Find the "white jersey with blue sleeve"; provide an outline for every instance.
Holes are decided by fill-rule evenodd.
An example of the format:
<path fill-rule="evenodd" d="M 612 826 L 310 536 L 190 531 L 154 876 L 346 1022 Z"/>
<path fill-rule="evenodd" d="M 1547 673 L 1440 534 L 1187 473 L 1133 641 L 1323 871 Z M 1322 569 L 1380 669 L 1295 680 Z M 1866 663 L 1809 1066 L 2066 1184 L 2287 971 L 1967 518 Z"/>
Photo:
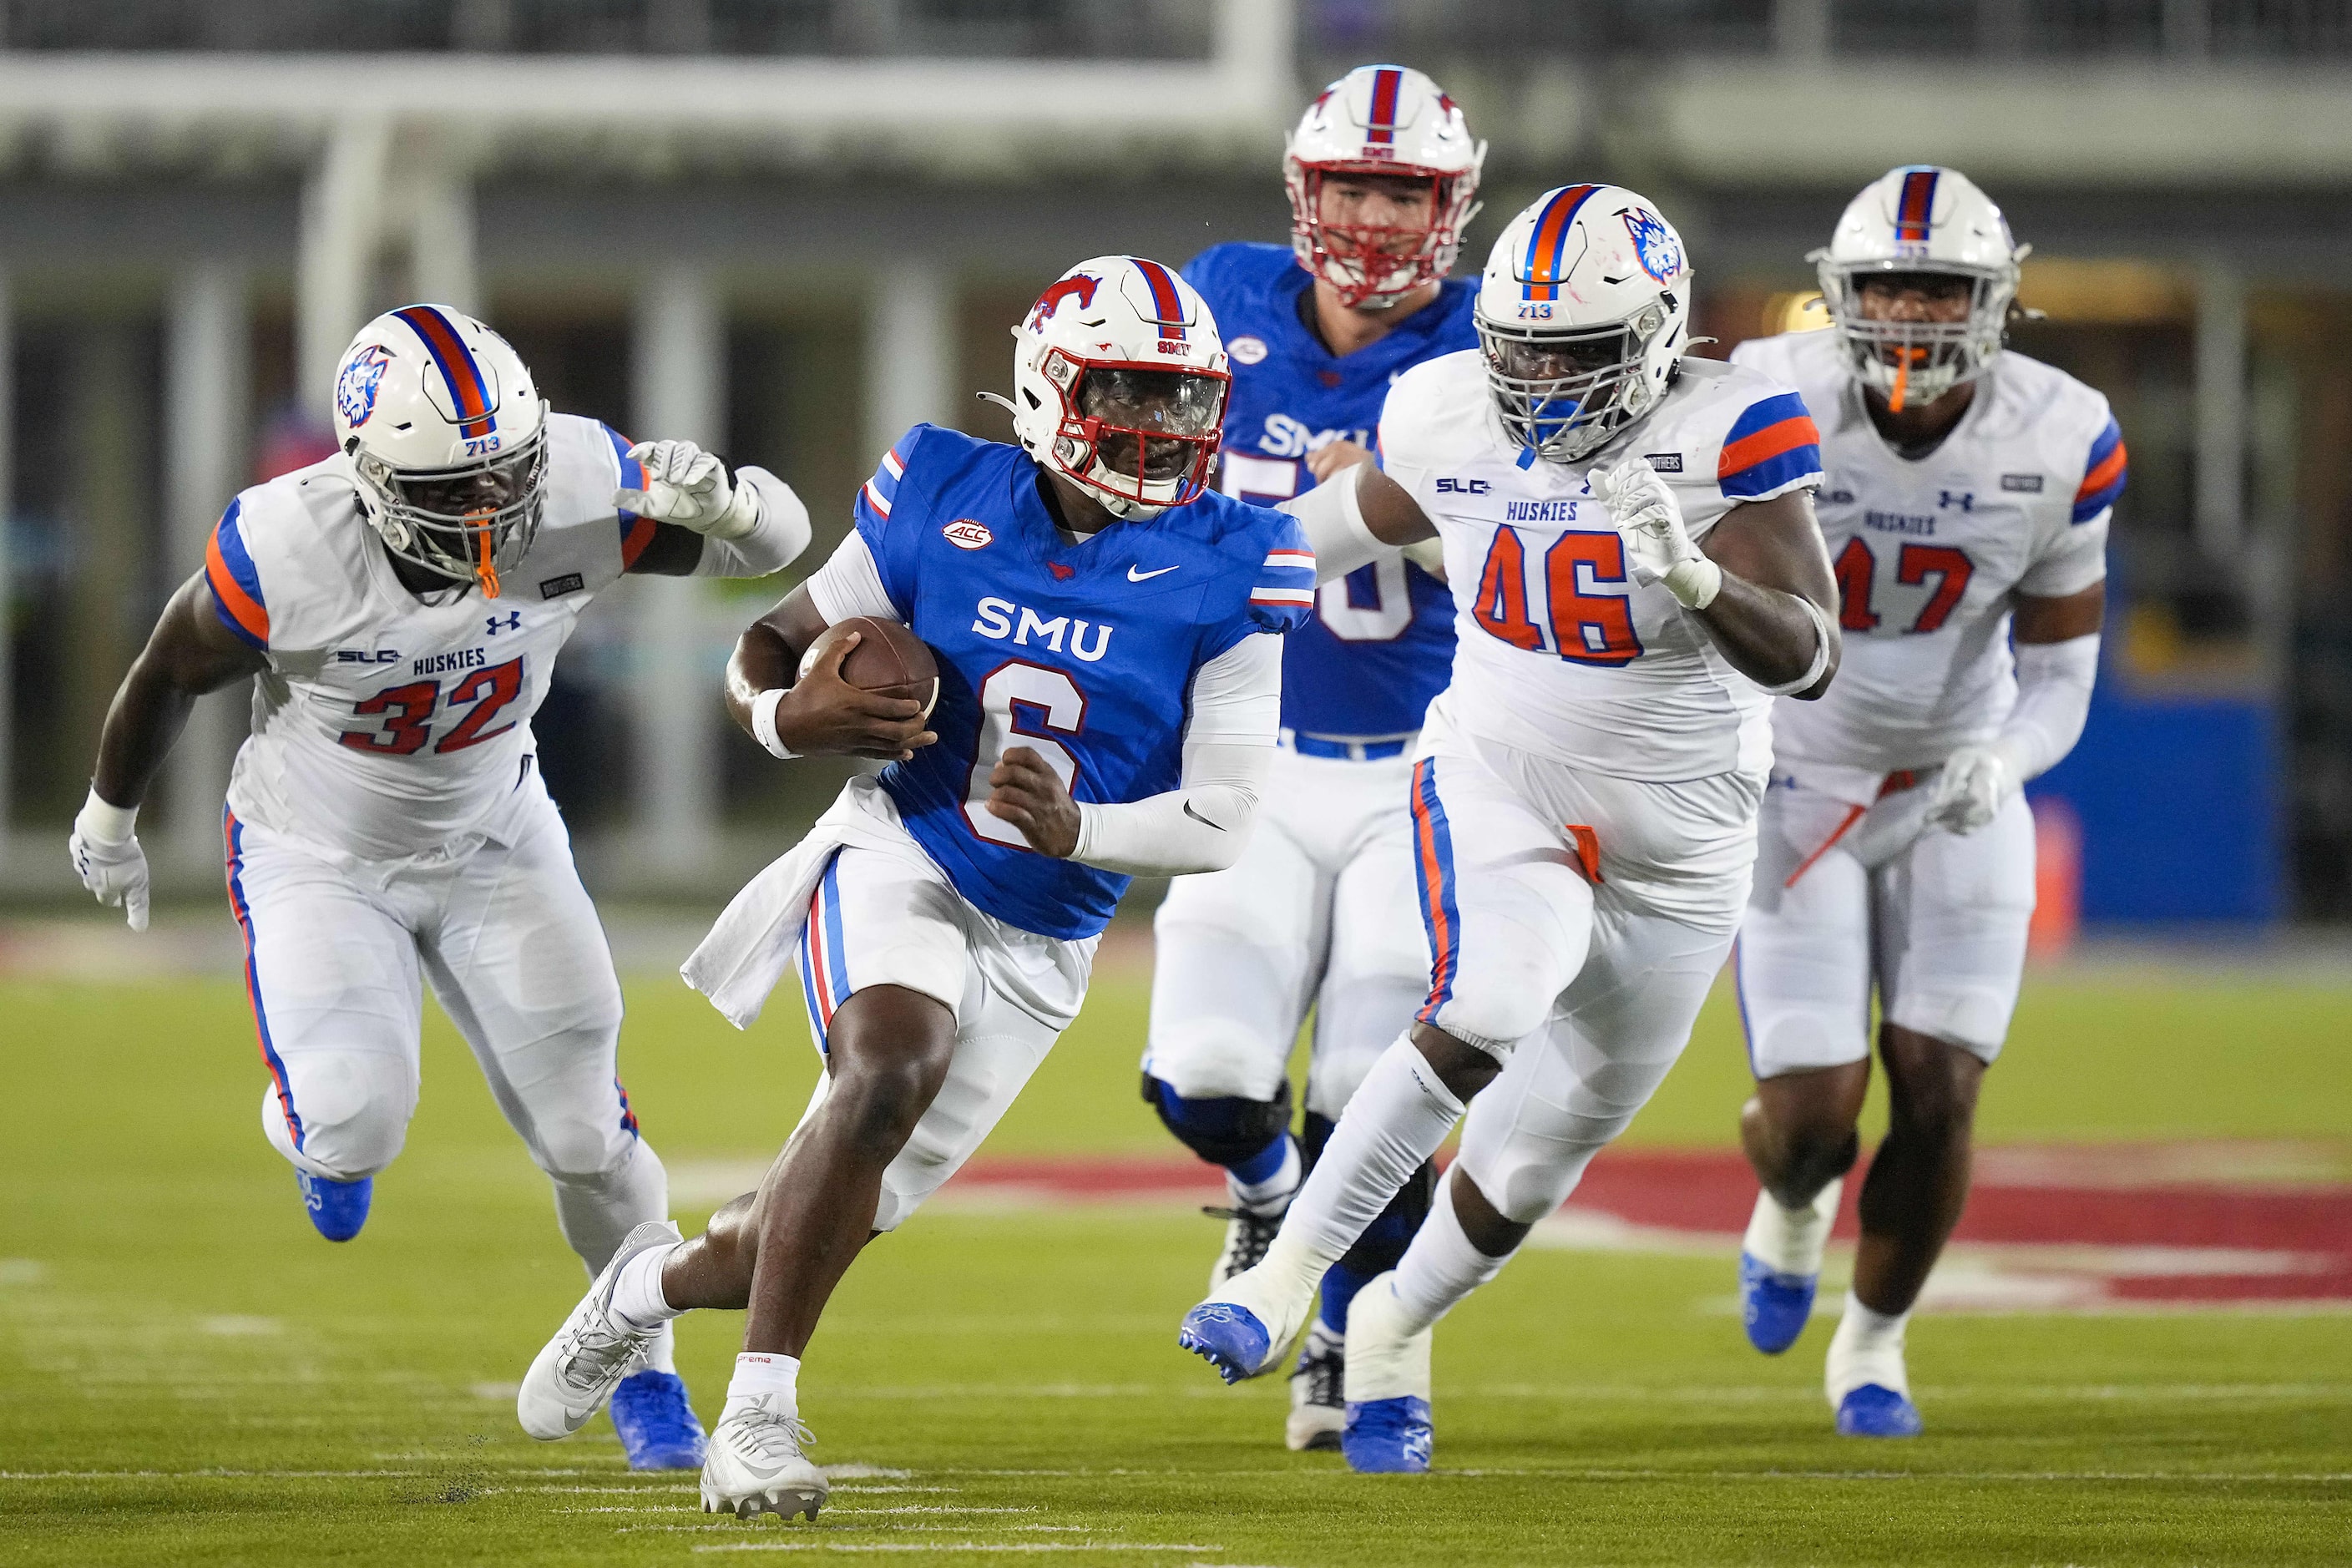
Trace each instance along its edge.
<path fill-rule="evenodd" d="M 1438 701 L 1457 729 L 1592 772 L 1641 781 L 1681 782 L 1736 772 L 1762 777 L 1770 764 L 1769 697 L 1728 663 L 1700 625 L 1661 586 L 1633 581 L 1618 532 L 1585 476 L 1631 455 L 1645 456 L 1673 489 L 1693 540 L 1703 540 L 1732 508 L 1820 484 L 1821 460 L 1813 422 L 1795 391 L 1757 372 L 1720 362 L 1685 358 L 1662 403 L 1576 467 L 1544 462 L 1507 437 L 1494 413 L 1482 355 L 1472 350 L 1407 371 L 1389 395 L 1380 429 L 1387 473 L 1410 492 L 1440 532 L 1460 636 L 1452 684 Z"/>
<path fill-rule="evenodd" d="M 1815 506 L 1839 586 L 1843 650 L 1837 679 L 1817 701 L 1777 703 L 1773 724 L 1779 755 L 1887 773 L 1937 766 L 1959 746 L 1988 742 L 2000 732 L 2017 697 L 2009 626 L 2014 596 L 2064 597 L 2103 581 L 2109 515 L 2126 481 L 2126 451 L 2105 396 L 2061 371 L 2012 351 L 1998 355 L 1958 422 L 1931 453 L 1907 458 L 1888 444 L 1873 425 L 1832 331 L 1753 340 L 1735 349 L 1733 360 L 1797 386 L 1820 422 L 1826 480 Z"/>
<path fill-rule="evenodd" d="M 1080 803 L 1134 803 L 1180 787 L 1195 675 L 1250 637 L 1295 628 L 1313 609 L 1313 557 L 1290 517 L 1212 493 L 1150 520 L 1128 520 L 1074 542 L 1066 540 L 1039 492 L 1040 470 L 1021 448 L 921 424 L 894 445 L 856 500 L 856 530 L 893 614 L 932 647 L 940 664 L 940 692 L 929 723 L 940 740 L 880 775 L 906 829 L 967 901 L 988 916 L 1043 936 L 1076 941 L 1099 933 L 1130 879 L 1117 872 L 1036 853 L 1015 827 L 984 810 L 995 763 L 1013 744 L 1034 749 Z"/>
<path fill-rule="evenodd" d="M 654 537 L 655 524 L 614 508 L 614 489 L 643 482 L 624 439 L 593 419 L 550 415 L 546 502 L 539 533 L 494 600 L 469 590 L 419 598 L 402 584 L 362 510 L 347 459 L 339 455 L 241 492 L 208 541 L 205 572 L 221 621 L 268 661 L 255 683 L 250 736 L 238 752 L 227 797 L 232 815 L 291 838 L 364 859 L 399 858 L 444 846 L 477 828 L 524 778 L 536 750 L 530 721 L 547 691 L 555 658 L 592 597 L 626 571 Z"/>

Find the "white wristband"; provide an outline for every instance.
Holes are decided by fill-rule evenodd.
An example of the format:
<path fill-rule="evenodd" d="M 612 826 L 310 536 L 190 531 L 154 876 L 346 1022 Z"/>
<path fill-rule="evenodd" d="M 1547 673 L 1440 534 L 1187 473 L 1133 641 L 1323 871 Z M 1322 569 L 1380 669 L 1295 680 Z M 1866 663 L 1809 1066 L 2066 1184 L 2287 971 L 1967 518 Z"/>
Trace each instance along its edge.
<path fill-rule="evenodd" d="M 93 784 L 76 820 L 75 828 L 87 839 L 110 846 L 122 844 L 134 837 L 138 806 L 123 807 L 115 805 L 102 799 Z"/>
<path fill-rule="evenodd" d="M 776 710 L 789 689 L 772 688 L 761 691 L 754 700 L 751 714 L 751 729 L 754 737 L 766 751 L 780 760 L 793 760 L 800 755 L 784 745 L 779 738 L 776 728 Z"/>
<path fill-rule="evenodd" d="M 1759 684 L 1762 689 L 1776 696 L 1790 695 L 1808 689 L 1821 678 L 1829 662 L 1831 643 L 1831 628 L 1826 616 L 1820 607 L 1801 595 L 1791 595 L 1813 624 L 1817 641 L 1816 651 L 1809 667 L 1803 675 L 1789 682 L 1771 685 Z"/>

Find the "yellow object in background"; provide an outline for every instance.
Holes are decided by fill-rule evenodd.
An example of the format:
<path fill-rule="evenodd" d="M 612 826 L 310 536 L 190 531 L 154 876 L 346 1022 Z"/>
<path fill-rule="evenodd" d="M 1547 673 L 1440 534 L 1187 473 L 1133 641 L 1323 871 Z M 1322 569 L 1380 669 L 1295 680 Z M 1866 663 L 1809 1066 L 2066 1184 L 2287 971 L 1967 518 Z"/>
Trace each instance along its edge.
<path fill-rule="evenodd" d="M 1819 290 L 1774 293 L 1768 297 L 1762 312 L 1761 333 L 1767 335 L 1822 330 L 1831 324 L 1825 303 Z"/>

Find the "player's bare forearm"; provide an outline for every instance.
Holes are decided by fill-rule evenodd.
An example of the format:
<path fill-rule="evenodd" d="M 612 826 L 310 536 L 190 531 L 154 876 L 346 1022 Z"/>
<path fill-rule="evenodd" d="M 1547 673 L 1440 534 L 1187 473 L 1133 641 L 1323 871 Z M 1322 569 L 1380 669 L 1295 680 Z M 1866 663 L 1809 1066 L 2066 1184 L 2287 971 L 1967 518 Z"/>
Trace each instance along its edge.
<path fill-rule="evenodd" d="M 2019 594 L 2014 599 L 2012 626 L 2014 640 L 2021 645 L 2058 644 L 2101 632 L 2104 619 L 2105 585 L 2103 581 L 2075 594 L 2060 597 L 2040 597 Z"/>
<path fill-rule="evenodd" d="M 1735 508 L 1720 521 L 1700 547 L 1723 571 L 1721 588 L 1706 608 L 1692 612 L 1733 667 L 1762 685 L 1779 687 L 1803 677 L 1822 652 L 1821 638 L 1827 637 L 1826 662 L 1811 686 L 1792 694 L 1801 700 L 1815 699 L 1827 689 L 1841 658 L 1834 580 L 1807 494 L 1797 492 Z M 1818 622 L 1798 601 L 1803 600 L 1822 613 Z"/>
<path fill-rule="evenodd" d="M 1436 537 L 1437 530 L 1411 494 L 1379 468 L 1364 467 L 1358 496 L 1367 528 L 1381 542 L 1401 547 Z"/>
<path fill-rule="evenodd" d="M 856 755 L 880 760 L 905 760 L 917 748 L 935 742 L 936 735 L 925 729 L 920 703 L 881 696 L 848 684 L 841 676 L 841 664 L 858 639 L 854 633 L 833 647 L 803 678 L 799 671 L 801 658 L 829 625 L 804 588 L 799 586 L 740 637 L 725 678 L 725 701 L 737 724 L 758 741 L 754 710 L 762 692 L 782 689 L 785 695 L 775 705 L 774 728 L 778 742 L 797 755 Z"/>
<path fill-rule="evenodd" d="M 140 805 L 159 767 L 180 734 L 196 699 L 267 668 L 265 659 L 222 626 L 203 574 L 198 572 L 175 592 L 112 700 L 102 730 L 92 782 L 100 796 L 112 805 Z"/>

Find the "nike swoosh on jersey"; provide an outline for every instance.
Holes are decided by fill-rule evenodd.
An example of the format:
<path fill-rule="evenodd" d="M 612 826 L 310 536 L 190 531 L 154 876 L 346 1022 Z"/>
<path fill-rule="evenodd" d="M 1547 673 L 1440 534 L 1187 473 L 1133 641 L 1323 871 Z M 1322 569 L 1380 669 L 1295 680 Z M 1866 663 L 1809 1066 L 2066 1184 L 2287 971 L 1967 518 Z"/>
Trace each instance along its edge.
<path fill-rule="evenodd" d="M 1128 581 L 1139 583 L 1179 569 L 1179 565 L 1172 565 L 1160 568 L 1149 572 L 1139 572 L 1132 563 L 1128 570 Z"/>
<path fill-rule="evenodd" d="M 1226 831 L 1222 826 L 1213 822 L 1199 814 L 1193 807 L 1191 802 L 1187 801 L 1183 804 L 1183 814 L 1218 831 Z"/>

